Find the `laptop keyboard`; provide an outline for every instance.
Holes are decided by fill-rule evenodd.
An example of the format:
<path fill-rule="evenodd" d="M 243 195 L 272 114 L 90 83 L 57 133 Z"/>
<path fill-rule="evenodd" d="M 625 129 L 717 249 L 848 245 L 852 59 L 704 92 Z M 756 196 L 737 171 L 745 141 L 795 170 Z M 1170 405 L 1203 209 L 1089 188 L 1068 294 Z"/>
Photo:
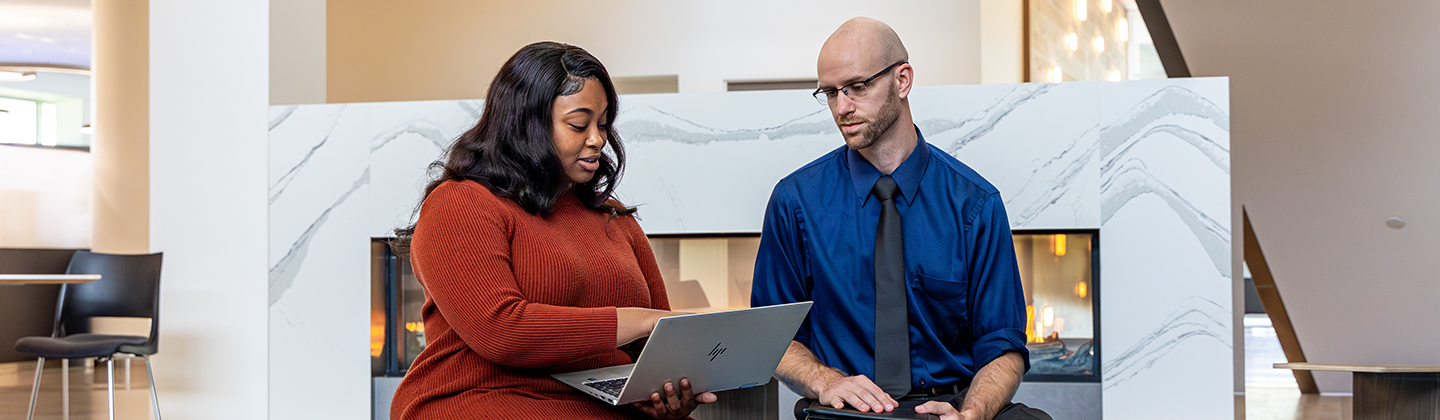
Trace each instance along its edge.
<path fill-rule="evenodd" d="M 618 398 L 626 383 L 629 378 L 618 378 L 616 379 L 588 382 L 584 382 L 583 385 L 589 386 L 614 397 Z"/>

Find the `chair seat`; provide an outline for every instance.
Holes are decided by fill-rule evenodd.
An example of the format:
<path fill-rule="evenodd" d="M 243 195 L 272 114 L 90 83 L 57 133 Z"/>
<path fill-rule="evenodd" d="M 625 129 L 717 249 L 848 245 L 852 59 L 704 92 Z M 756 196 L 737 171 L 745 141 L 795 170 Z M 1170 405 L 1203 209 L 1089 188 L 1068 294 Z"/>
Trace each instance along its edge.
<path fill-rule="evenodd" d="M 15 346 L 15 351 L 47 358 L 84 358 L 109 356 L 121 351 L 121 347 L 144 345 L 147 341 L 147 337 L 97 334 L 77 334 L 69 336 L 55 338 L 49 337 L 25 337 L 18 340 Z"/>

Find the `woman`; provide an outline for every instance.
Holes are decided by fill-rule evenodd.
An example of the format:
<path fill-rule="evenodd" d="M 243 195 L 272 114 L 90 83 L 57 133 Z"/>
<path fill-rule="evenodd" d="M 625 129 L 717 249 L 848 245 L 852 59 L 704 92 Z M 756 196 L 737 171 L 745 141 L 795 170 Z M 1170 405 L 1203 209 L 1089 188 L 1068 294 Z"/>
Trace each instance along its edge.
<path fill-rule="evenodd" d="M 614 408 L 549 377 L 553 373 L 632 363 L 658 318 L 672 314 L 649 242 L 628 208 L 610 198 L 624 166 L 624 151 L 612 124 L 618 111 L 615 89 L 602 63 L 581 48 L 544 41 L 524 47 L 506 62 L 490 85 L 480 122 L 458 139 L 443 162 L 434 164 L 444 172 L 427 187 L 417 224 L 397 231 L 400 252 L 409 252 L 416 275 L 428 294 L 422 310 L 429 344 L 409 369 L 392 402 L 391 419 L 552 418 L 684 418 L 700 403 L 714 402 L 713 393 L 693 395 L 687 381 L 665 384 L 666 395 L 652 394 L 652 400 Z M 607 143 L 614 156 L 603 153 Z"/>

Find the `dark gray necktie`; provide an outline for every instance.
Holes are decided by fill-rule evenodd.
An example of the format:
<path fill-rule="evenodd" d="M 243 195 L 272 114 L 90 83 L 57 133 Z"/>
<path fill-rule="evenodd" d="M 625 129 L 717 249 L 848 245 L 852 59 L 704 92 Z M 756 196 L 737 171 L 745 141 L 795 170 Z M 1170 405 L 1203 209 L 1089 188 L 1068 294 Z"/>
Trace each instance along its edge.
<path fill-rule="evenodd" d="M 872 189 L 872 194 L 880 200 L 881 210 L 875 241 L 875 285 L 876 289 L 875 316 L 875 380 L 877 385 L 888 394 L 898 399 L 911 391 L 911 378 L 909 349 L 907 292 L 905 284 L 904 253 L 902 226 L 895 201 L 899 189 L 892 177 L 881 177 Z"/>

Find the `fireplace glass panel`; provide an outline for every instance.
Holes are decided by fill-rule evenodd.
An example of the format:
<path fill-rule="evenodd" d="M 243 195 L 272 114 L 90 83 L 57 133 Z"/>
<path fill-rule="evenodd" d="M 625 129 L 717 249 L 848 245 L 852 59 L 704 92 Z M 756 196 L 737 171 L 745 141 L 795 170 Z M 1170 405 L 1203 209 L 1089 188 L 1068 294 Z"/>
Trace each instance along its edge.
<path fill-rule="evenodd" d="M 1025 296 L 1027 325 L 1026 332 L 1031 366 L 1025 381 L 1099 382 L 1096 338 L 1098 334 L 1098 298 L 1096 281 L 1098 270 L 1098 230 L 1030 231 L 1016 230 L 1013 234 L 1017 260 Z"/>
<path fill-rule="evenodd" d="M 394 254 L 389 244 L 390 238 L 372 238 L 372 287 L 371 338 L 372 376 L 402 377 L 426 345 L 425 331 L 421 311 L 425 298 L 424 291 L 415 275 L 408 259 Z"/>

